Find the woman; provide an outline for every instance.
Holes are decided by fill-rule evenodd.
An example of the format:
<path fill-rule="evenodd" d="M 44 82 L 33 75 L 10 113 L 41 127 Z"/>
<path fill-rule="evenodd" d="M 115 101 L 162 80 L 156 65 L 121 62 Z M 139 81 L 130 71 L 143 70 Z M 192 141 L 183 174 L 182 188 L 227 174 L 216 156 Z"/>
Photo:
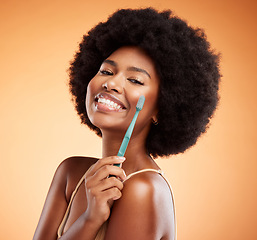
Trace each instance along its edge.
<path fill-rule="evenodd" d="M 55 173 L 35 234 L 34 239 L 127 239 L 164 239 L 175 239 L 175 212 L 172 192 L 160 169 L 152 158 L 166 156 L 183 152 L 196 143 L 199 136 L 204 133 L 218 103 L 219 67 L 219 58 L 211 49 L 202 30 L 192 28 L 184 21 L 172 15 L 170 11 L 158 12 L 152 8 L 134 10 L 129 9 L 116 11 L 105 23 L 100 23 L 84 37 L 70 68 L 70 88 L 77 111 L 83 123 L 86 124 L 102 138 L 102 159 L 84 157 L 71 157 L 62 162 Z M 129 144 L 124 157 L 116 156 L 125 133 L 135 113 L 137 101 L 142 94 L 145 98 L 145 103 L 139 115 Z M 122 163 L 122 168 L 113 165 Z"/>

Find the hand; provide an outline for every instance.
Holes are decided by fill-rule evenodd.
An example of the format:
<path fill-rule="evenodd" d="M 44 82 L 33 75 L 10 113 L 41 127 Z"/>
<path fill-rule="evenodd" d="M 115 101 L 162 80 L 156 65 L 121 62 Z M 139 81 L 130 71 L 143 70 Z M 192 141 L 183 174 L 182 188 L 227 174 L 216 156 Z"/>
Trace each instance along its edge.
<path fill-rule="evenodd" d="M 110 209 L 113 203 L 113 201 L 119 199 L 122 195 L 121 191 L 123 187 L 123 182 L 126 178 L 125 172 L 122 168 L 112 165 L 117 164 L 123 163 L 125 159 L 124 157 L 113 156 L 100 159 L 87 171 L 85 178 L 85 184 L 87 200 L 87 206 L 86 215 L 89 220 L 99 223 L 100 225 L 108 219 L 110 214 Z M 109 175 L 113 175 L 117 177 L 109 177 Z"/>

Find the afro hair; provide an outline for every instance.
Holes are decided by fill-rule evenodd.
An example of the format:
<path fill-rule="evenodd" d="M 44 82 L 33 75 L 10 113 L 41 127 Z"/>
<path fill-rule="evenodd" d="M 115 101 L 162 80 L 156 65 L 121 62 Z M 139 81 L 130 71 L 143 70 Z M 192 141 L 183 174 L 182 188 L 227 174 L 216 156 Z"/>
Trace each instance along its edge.
<path fill-rule="evenodd" d="M 200 135 L 205 132 L 216 108 L 219 99 L 218 92 L 220 78 L 219 65 L 219 55 L 212 50 L 203 30 L 189 26 L 187 22 L 173 15 L 170 10 L 159 12 L 152 8 L 144 9 L 123 9 L 119 10 L 109 17 L 107 21 L 99 23 L 84 36 L 77 52 L 71 64 L 69 71 L 70 80 L 69 85 L 75 106 L 82 123 L 86 124 L 100 136 L 102 131 L 92 124 L 88 118 L 85 103 L 88 84 L 98 71 L 103 61 L 116 50 L 123 46 L 136 46 L 142 48 L 154 61 L 160 80 L 160 90 L 158 98 L 158 125 L 152 124 L 146 142 L 146 147 L 148 154 L 154 157 L 181 153 L 195 144 Z"/>

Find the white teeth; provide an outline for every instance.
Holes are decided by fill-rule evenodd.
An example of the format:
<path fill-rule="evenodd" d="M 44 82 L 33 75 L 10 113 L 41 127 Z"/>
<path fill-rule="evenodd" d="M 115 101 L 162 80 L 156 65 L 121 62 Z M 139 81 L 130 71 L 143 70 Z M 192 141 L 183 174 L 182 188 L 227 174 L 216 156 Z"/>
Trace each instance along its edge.
<path fill-rule="evenodd" d="M 98 101 L 98 102 L 106 105 L 110 107 L 114 108 L 118 110 L 121 109 L 121 106 L 114 102 L 108 99 L 103 98 L 99 98 Z"/>

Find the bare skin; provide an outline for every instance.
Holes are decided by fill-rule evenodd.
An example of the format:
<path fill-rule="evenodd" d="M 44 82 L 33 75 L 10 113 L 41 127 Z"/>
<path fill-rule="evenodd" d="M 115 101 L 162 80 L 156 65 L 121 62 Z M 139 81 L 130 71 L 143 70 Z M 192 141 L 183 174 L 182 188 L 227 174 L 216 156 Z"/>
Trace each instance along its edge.
<path fill-rule="evenodd" d="M 101 160 L 84 157 L 73 157 L 65 160 L 58 168 L 54 177 L 33 240 L 46 239 L 51 240 L 57 239 L 57 230 L 62 220 L 72 193 L 81 177 L 87 172 L 84 183 L 80 187 L 74 199 L 68 219 L 64 229 L 64 233 L 60 239 L 93 240 L 102 224 L 109 218 L 109 223 L 105 238 L 106 240 L 125 239 L 143 240 L 174 239 L 174 225 L 173 218 L 174 212 L 170 190 L 164 179 L 158 174 L 151 172 L 141 173 L 124 182 L 126 175 L 145 168 L 159 169 L 156 163 L 146 154 L 145 143 L 152 120 L 156 118 L 157 110 L 156 106 L 159 87 L 159 80 L 152 60 L 141 50 L 135 47 L 123 47 L 114 52 L 102 65 L 99 72 L 89 83 L 86 103 L 88 115 L 92 123 L 101 129 L 103 150 Z M 135 106 L 140 95 L 144 95 L 146 99 L 144 107 L 140 113 L 124 159 L 116 156 L 124 134 L 135 112 Z M 111 99 L 121 107 L 100 103 L 99 98 Z M 112 165 L 116 163 L 122 163 L 122 169 Z M 117 177 L 107 178 L 110 174 Z"/>

